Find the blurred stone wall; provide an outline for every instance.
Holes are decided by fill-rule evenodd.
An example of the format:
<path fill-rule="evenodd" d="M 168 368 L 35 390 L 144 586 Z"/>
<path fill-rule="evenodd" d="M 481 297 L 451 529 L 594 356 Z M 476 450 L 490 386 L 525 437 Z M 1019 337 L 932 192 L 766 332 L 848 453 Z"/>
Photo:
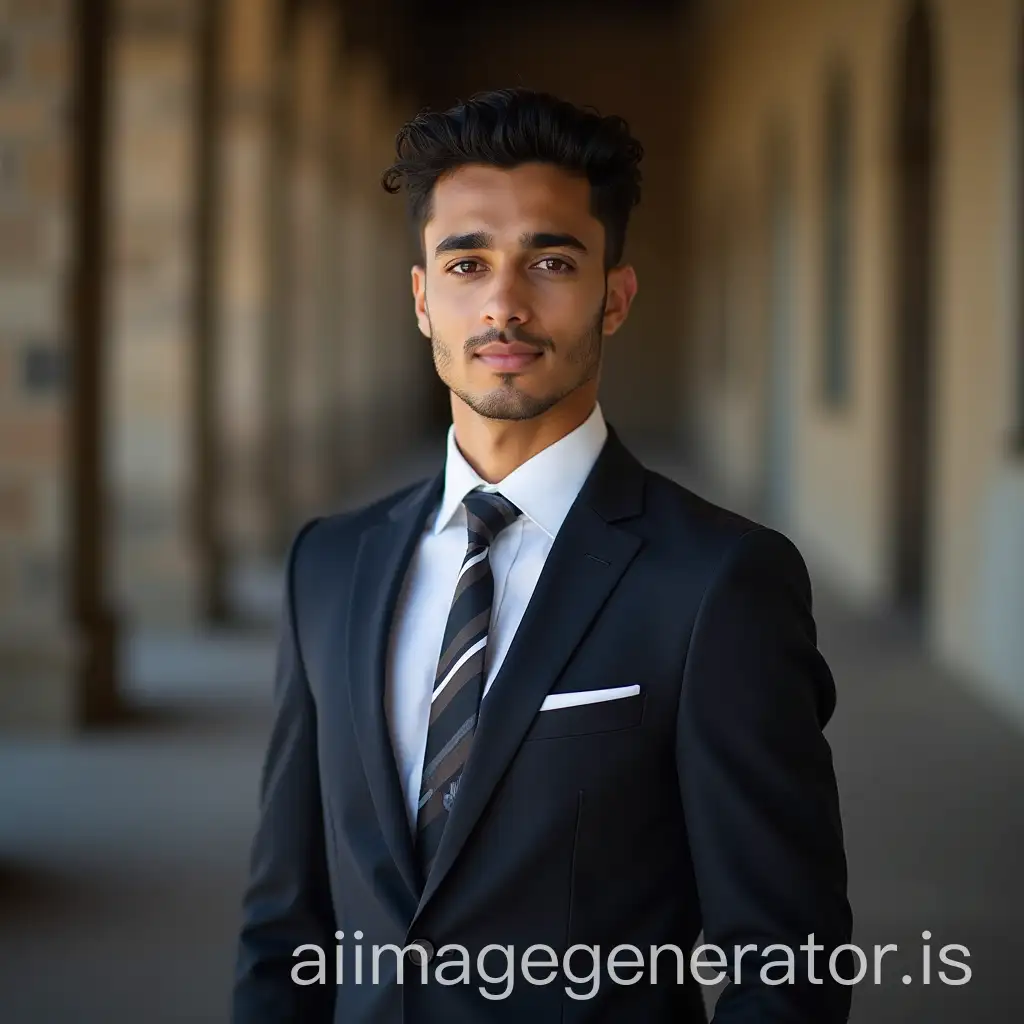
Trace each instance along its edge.
<path fill-rule="evenodd" d="M 72 114 L 71 4 L 66 0 L 1 0 L 0 5 L 0 718 L 66 717 L 71 713 L 69 698 L 53 681 L 72 657 L 72 638 L 67 624 L 69 537 L 67 514 L 71 450 L 66 386 L 72 337 L 71 307 L 72 149 L 69 127 Z"/>

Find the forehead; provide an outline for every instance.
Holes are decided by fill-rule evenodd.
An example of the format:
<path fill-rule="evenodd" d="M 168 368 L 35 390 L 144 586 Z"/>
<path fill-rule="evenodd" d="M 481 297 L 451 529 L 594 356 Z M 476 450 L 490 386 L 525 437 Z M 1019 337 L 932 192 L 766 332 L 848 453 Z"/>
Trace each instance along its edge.
<path fill-rule="evenodd" d="M 482 165 L 468 165 L 458 168 L 439 179 L 433 191 L 430 216 L 424 228 L 427 237 L 444 236 L 454 232 L 484 230 L 500 235 L 504 232 L 517 235 L 527 229 L 564 231 L 596 238 L 603 232 L 602 224 L 590 212 L 591 190 L 587 179 L 549 164 L 531 163 L 508 169 Z"/>

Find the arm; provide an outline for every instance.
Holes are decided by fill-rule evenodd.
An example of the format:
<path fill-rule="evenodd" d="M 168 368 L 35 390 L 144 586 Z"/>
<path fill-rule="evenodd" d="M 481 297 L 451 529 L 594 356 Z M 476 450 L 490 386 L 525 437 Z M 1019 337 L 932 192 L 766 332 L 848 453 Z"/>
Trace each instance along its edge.
<path fill-rule="evenodd" d="M 741 959 L 741 984 L 727 984 L 715 1009 L 714 1024 L 840 1024 L 848 1019 L 851 989 L 834 983 L 828 965 L 832 948 L 850 941 L 852 922 L 846 893 L 847 873 L 837 790 L 830 749 L 822 731 L 835 707 L 834 679 L 817 649 L 809 577 L 799 552 L 783 535 L 768 529 L 754 529 L 739 540 L 705 595 L 696 619 L 684 673 L 677 732 L 677 761 L 684 809 L 703 918 L 704 940 L 725 950 L 731 980 L 735 947 L 750 944 L 758 946 Z M 788 945 L 795 955 L 794 984 L 765 985 L 760 978 L 763 965 L 785 958 L 782 951 L 760 952 L 773 942 Z M 811 932 L 825 950 L 816 952 L 813 976 L 824 983 L 808 982 L 806 943 Z M 837 973 L 848 979 L 856 972 L 846 953 L 838 956 Z M 769 981 L 784 977 L 784 967 L 769 971 Z"/>
<path fill-rule="evenodd" d="M 296 538 L 289 558 L 275 681 L 275 716 L 262 773 L 259 824 L 252 847 L 249 883 L 245 893 L 232 1007 L 232 1024 L 330 1024 L 333 1012 L 334 995 L 333 972 L 328 970 L 325 985 L 298 986 L 290 978 L 294 963 L 315 958 L 308 952 L 293 958 L 293 950 L 302 944 L 315 943 L 328 953 L 327 964 L 333 963 L 334 932 L 328 878 L 318 766 L 316 714 L 297 641 L 293 587 L 294 564 L 299 547 L 312 522 Z"/>

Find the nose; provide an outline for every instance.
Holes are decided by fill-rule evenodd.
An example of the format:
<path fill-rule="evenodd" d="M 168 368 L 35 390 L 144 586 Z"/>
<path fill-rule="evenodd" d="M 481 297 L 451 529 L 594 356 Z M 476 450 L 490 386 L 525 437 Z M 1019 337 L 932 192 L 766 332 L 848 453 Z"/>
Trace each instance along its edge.
<path fill-rule="evenodd" d="M 490 286 L 481 308 L 481 322 L 489 328 L 503 330 L 510 326 L 517 326 L 527 323 L 531 317 L 524 289 L 518 276 L 511 268 L 491 271 Z"/>

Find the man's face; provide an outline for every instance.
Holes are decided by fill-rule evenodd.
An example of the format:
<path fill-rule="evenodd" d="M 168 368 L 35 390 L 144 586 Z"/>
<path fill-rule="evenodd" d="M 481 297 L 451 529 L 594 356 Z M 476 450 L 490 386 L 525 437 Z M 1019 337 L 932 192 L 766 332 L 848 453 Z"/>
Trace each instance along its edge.
<path fill-rule="evenodd" d="M 481 415 L 493 419 L 516 420 L 537 417 L 583 387 L 596 391 L 604 335 L 614 333 L 625 319 L 637 285 L 630 266 L 605 271 L 605 233 L 602 225 L 590 212 L 590 183 L 553 166 L 537 163 L 508 170 L 482 165 L 467 165 L 440 179 L 433 192 L 431 216 L 424 228 L 424 267 L 413 267 L 413 288 L 420 331 L 431 340 L 435 366 L 442 380 L 456 396 Z"/>

